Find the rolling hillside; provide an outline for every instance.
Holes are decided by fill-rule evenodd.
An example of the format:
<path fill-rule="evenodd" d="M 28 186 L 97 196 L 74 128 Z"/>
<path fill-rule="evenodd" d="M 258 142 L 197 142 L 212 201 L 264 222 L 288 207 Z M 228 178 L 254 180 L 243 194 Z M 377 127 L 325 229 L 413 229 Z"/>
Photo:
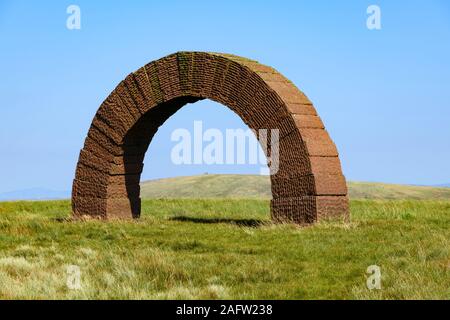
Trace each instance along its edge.
<path fill-rule="evenodd" d="M 141 193 L 142 198 L 271 198 L 269 177 L 256 175 L 200 175 L 198 176 L 189 176 L 161 179 L 142 182 Z M 355 199 L 419 199 L 450 200 L 450 188 L 444 188 L 420 186 L 400 185 L 378 183 L 356 182 L 348 182 L 350 198 Z"/>

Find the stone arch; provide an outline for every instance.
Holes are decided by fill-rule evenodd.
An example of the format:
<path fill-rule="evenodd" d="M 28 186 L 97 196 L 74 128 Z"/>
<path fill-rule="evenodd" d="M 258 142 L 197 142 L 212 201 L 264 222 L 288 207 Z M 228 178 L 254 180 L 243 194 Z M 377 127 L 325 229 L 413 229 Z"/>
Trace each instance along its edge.
<path fill-rule="evenodd" d="M 310 223 L 324 218 L 333 217 L 347 218 L 349 213 L 346 182 L 342 172 L 337 150 L 310 100 L 291 82 L 272 68 L 249 59 L 227 54 L 199 52 L 178 52 L 152 62 L 130 74 L 119 84 L 100 106 L 93 120 L 79 158 L 72 190 L 72 207 L 74 216 L 94 216 L 104 218 L 123 218 L 140 217 L 140 179 L 145 153 L 156 131 L 169 117 L 186 104 L 209 98 L 226 106 L 238 114 L 251 129 L 279 129 L 278 149 L 268 145 L 270 150 L 279 150 L 279 168 L 277 173 L 271 175 L 272 198 L 271 203 L 271 217 L 277 221 L 291 221 L 297 223 Z"/>

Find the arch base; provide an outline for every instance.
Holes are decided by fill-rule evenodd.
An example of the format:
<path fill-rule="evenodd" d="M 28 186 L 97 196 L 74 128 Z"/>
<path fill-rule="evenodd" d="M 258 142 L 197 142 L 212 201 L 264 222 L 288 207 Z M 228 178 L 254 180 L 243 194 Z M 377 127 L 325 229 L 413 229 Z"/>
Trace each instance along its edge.
<path fill-rule="evenodd" d="M 349 221 L 349 204 L 347 196 L 303 196 L 305 197 L 272 199 L 270 203 L 271 217 L 274 222 L 282 223 L 310 224 L 319 221 L 332 219 L 337 220 Z M 87 216 L 92 218 L 107 219 L 135 219 L 140 217 L 141 211 L 141 198 L 134 199 L 124 198 L 105 199 L 84 197 L 79 197 L 72 203 L 74 216 L 79 218 Z"/>
<path fill-rule="evenodd" d="M 308 224 L 320 221 L 333 219 L 347 221 L 349 220 L 349 204 L 347 196 L 302 196 L 304 197 L 271 199 L 271 216 L 273 221 L 281 223 L 290 222 L 288 223 Z"/>

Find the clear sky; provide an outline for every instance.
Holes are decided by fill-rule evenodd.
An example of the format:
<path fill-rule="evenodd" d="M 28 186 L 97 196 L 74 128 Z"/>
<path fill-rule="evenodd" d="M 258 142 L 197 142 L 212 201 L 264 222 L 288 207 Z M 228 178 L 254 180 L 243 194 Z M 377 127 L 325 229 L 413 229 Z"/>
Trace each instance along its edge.
<path fill-rule="evenodd" d="M 78 155 L 91 121 L 99 105 L 127 74 L 153 60 L 176 51 L 189 50 L 227 52 L 251 58 L 274 67 L 294 82 L 314 103 L 340 152 L 344 173 L 349 180 L 356 180 L 419 184 L 450 183 L 450 4 L 446 1 L 362 1 L 120 1 L 0 1 L 0 192 L 38 187 L 62 190 L 70 190 Z M 209 172 L 258 173 L 258 166 L 223 167 L 175 166 L 170 162 L 170 151 L 175 142 L 170 142 L 170 133 L 177 128 L 192 128 L 194 120 L 204 120 L 204 126 L 223 129 L 245 127 L 241 120 L 225 107 L 209 101 L 203 101 L 184 108 L 167 122 L 155 138 L 146 157 L 144 179 Z M 381 8 L 381 30 L 368 30 L 366 26 L 366 8 L 374 3 Z M 72 3 L 81 8 L 81 30 L 66 29 L 67 8 Z"/>

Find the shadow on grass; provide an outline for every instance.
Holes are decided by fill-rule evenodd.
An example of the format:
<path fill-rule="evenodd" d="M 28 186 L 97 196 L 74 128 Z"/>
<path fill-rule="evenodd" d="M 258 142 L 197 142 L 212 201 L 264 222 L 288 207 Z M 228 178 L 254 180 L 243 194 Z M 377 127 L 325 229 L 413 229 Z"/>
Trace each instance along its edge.
<path fill-rule="evenodd" d="M 203 218 L 184 216 L 175 216 L 168 219 L 172 221 L 188 222 L 206 224 L 218 224 L 222 223 L 235 225 L 245 227 L 249 227 L 256 228 L 270 223 L 270 221 L 255 219 L 242 219 L 220 218 Z"/>
<path fill-rule="evenodd" d="M 183 216 L 174 216 L 167 219 L 171 221 L 188 222 L 204 224 L 229 224 L 238 226 L 245 227 L 257 228 L 272 223 L 268 220 L 252 219 L 244 219 L 222 218 L 206 218 Z M 79 219 L 71 217 L 52 217 L 51 220 L 58 223 L 67 223 L 91 221 L 98 221 L 98 219 Z M 134 222 L 138 220 L 133 220 Z"/>
<path fill-rule="evenodd" d="M 73 221 L 75 220 L 71 217 L 53 217 L 49 219 L 53 222 L 62 223 L 74 222 Z"/>

